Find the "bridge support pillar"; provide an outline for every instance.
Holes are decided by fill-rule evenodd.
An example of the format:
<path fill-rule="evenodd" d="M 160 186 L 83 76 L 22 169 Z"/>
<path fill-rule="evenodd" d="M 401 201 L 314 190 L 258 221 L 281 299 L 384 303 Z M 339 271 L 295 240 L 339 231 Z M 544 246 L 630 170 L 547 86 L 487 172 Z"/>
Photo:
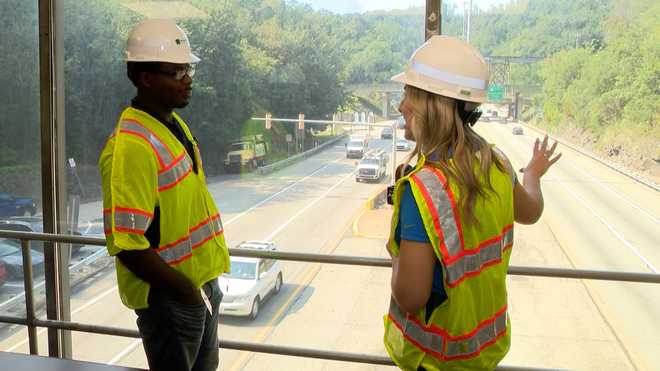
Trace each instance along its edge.
<path fill-rule="evenodd" d="M 389 92 L 384 92 L 383 95 L 382 115 L 384 119 L 388 119 L 390 111 L 390 101 L 391 93 Z"/>

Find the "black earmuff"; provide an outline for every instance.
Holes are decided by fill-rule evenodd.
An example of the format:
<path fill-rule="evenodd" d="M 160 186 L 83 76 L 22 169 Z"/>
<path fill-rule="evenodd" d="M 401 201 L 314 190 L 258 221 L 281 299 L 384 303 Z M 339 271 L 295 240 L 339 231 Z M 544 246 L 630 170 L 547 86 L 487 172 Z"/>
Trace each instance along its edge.
<path fill-rule="evenodd" d="M 457 101 L 457 109 L 459 116 L 464 124 L 472 126 L 478 121 L 482 114 L 482 111 L 478 108 L 471 111 L 468 111 L 465 109 L 466 103 L 465 101 Z"/>

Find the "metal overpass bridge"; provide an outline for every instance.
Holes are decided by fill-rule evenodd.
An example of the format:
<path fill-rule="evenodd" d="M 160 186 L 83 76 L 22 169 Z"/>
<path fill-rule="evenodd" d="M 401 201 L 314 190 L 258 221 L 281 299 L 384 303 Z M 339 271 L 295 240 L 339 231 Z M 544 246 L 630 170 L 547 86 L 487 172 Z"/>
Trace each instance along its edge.
<path fill-rule="evenodd" d="M 517 104 L 518 97 L 515 93 L 530 86 L 519 86 L 511 84 L 511 64 L 532 64 L 540 61 L 544 59 L 543 57 L 533 56 L 484 56 L 485 59 L 489 66 L 491 79 L 490 84 L 499 84 L 505 87 L 504 99 L 499 103 L 512 104 Z M 381 99 L 382 109 L 381 113 L 384 118 L 388 118 L 396 101 L 400 100 L 400 97 L 403 92 L 403 88 L 401 84 L 392 82 L 382 82 L 384 83 L 364 84 L 352 84 L 347 86 L 347 90 L 358 96 L 364 96 L 370 93 L 381 93 Z"/>

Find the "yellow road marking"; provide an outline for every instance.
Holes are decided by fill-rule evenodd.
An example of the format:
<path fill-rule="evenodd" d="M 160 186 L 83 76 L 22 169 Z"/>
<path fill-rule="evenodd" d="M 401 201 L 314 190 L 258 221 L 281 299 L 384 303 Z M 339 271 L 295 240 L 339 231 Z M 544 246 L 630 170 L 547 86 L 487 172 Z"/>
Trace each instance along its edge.
<path fill-rule="evenodd" d="M 305 275 L 300 285 L 292 292 L 285 302 L 259 333 L 254 336 L 251 340 L 253 342 L 262 342 L 272 332 L 274 323 L 280 320 L 286 310 L 287 310 L 294 299 L 297 299 L 298 295 L 303 288 L 307 288 L 321 268 L 321 263 L 315 263 L 308 271 Z M 368 199 L 363 206 L 348 219 L 349 220 L 334 240 L 326 245 L 321 251 L 330 254 L 336 250 L 348 229 L 352 226 L 355 233 L 355 220 L 359 219 L 368 207 L 373 207 L 373 202 L 375 198 L 382 190 L 380 190 Z M 242 351 L 237 360 L 230 366 L 229 371 L 237 371 L 242 369 L 252 356 L 254 352 Z"/>

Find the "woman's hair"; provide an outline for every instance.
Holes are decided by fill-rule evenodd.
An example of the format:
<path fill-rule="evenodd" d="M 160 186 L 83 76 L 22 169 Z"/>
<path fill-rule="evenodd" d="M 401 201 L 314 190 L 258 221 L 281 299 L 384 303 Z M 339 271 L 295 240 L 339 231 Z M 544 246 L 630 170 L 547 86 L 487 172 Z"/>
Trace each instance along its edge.
<path fill-rule="evenodd" d="M 506 171 L 502 160 L 496 155 L 491 146 L 468 125 L 463 123 L 458 112 L 460 102 L 454 99 L 438 95 L 407 85 L 405 89 L 405 98 L 412 112 L 412 131 L 417 145 L 405 161 L 409 163 L 413 157 L 423 154 L 427 159 L 431 158 L 451 180 L 457 184 L 463 196 L 458 202 L 459 209 L 468 224 L 479 225 L 473 210 L 477 196 L 487 196 L 496 194 L 490 180 L 490 169 L 493 164 L 502 171 Z M 465 109 L 470 110 L 476 109 L 477 104 L 466 102 Z"/>

